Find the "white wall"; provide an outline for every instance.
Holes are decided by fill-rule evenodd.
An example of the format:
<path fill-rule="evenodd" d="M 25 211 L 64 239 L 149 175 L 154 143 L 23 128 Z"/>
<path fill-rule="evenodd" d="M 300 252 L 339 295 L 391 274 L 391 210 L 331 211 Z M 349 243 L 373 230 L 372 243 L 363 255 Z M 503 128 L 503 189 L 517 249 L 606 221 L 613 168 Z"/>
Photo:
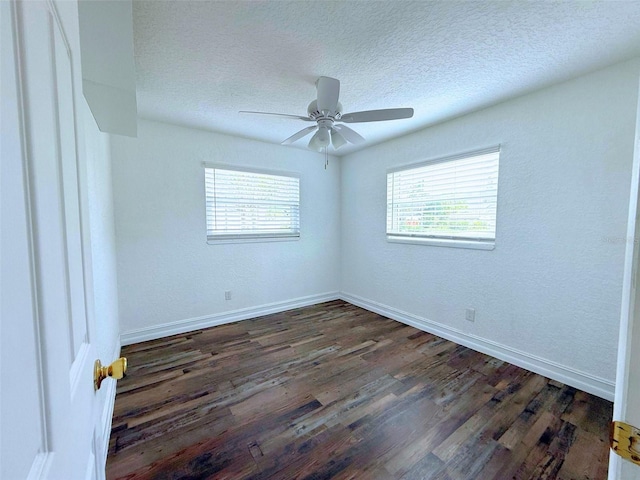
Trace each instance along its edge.
<path fill-rule="evenodd" d="M 99 131 L 86 103 L 81 104 L 85 120 L 84 131 L 85 153 L 86 157 L 90 227 L 92 295 L 93 313 L 95 327 L 94 342 L 98 355 L 103 364 L 108 364 L 117 358 L 120 348 L 117 288 L 115 230 L 111 173 L 110 136 Z M 103 449 L 108 446 L 115 393 L 115 382 L 105 382 L 103 387 L 97 393 L 99 423 L 102 427 L 99 440 Z M 106 449 L 99 458 L 106 458 Z"/>
<path fill-rule="evenodd" d="M 631 61 L 512 100 L 330 162 L 327 171 L 319 154 L 141 119 L 138 139 L 114 137 L 112 143 L 119 309 L 123 342 L 129 343 L 334 298 L 337 294 L 352 302 L 605 397 L 612 398 L 614 377 L 636 103 L 639 60 Z M 496 249 L 488 251 L 387 243 L 385 236 L 386 168 L 489 146 L 502 143 Z M 302 186 L 302 238 L 296 242 L 207 245 L 204 224 L 203 161 L 299 172 Z M 476 308 L 476 322 L 463 320 L 466 307 Z M 232 300 L 224 301 L 224 290 L 232 290 Z"/>
<path fill-rule="evenodd" d="M 331 159 L 325 171 L 323 156 L 317 153 L 155 122 L 140 120 L 137 138 L 112 137 L 114 199 L 116 223 L 119 311 L 124 343 L 143 340 L 232 319 L 244 318 L 304 303 L 315 303 L 327 298 L 335 298 L 339 290 L 340 168 L 337 159 Z M 204 175 L 202 161 L 300 173 L 301 181 L 301 238 L 297 241 L 208 245 L 206 241 L 204 197 Z M 226 302 L 223 295 L 226 290 L 232 291 L 232 299 Z"/>
<path fill-rule="evenodd" d="M 85 117 L 85 138 L 91 242 L 94 315 L 96 327 L 96 335 L 100 340 L 97 346 L 100 355 L 104 362 L 111 362 L 119 341 L 116 259 L 116 246 L 111 173 L 110 135 L 100 132 L 86 104 L 82 104 Z"/>
<path fill-rule="evenodd" d="M 342 292 L 347 300 L 389 315 L 604 396 L 611 399 L 614 381 L 630 178 L 633 150 L 639 64 L 636 60 L 572 80 L 344 157 L 342 165 Z M 490 146 L 501 144 L 496 250 L 488 251 L 390 243 L 385 239 L 386 168 Z M 466 307 L 476 308 L 475 324 L 464 320 Z"/>

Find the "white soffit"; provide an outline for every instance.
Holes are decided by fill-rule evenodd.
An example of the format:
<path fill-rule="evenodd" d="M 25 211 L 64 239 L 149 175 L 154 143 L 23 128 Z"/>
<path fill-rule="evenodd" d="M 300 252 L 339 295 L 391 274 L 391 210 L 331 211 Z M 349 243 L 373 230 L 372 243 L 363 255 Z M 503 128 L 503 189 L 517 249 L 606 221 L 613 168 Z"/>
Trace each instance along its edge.
<path fill-rule="evenodd" d="M 381 108 L 414 107 L 413 119 L 349 125 L 368 140 L 364 145 L 343 147 L 336 153 L 342 155 L 437 122 L 640 55 L 640 1 L 496 1 L 486 2 L 435 1 L 134 1 L 133 7 L 138 107 L 142 117 L 277 143 L 310 124 L 301 121 L 274 117 L 239 115 L 239 109 L 306 115 L 306 105 L 316 97 L 314 82 L 321 75 L 338 78 L 341 82 L 340 100 L 346 112 Z M 306 148 L 308 137 L 292 146 Z"/>
<path fill-rule="evenodd" d="M 131 0 L 118 1 L 82 1 L 78 3 L 79 28 L 80 38 L 83 93 L 100 130 L 104 132 L 136 137 L 137 130 L 136 81 L 133 48 L 133 34 L 132 5 Z"/>

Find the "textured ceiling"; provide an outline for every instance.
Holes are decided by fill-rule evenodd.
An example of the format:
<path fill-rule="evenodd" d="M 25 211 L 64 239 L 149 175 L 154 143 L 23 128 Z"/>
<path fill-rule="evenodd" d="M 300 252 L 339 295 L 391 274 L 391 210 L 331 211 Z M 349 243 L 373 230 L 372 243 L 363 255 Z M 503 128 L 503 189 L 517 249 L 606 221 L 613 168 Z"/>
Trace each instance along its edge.
<path fill-rule="evenodd" d="M 321 75 L 341 80 L 340 100 L 345 112 L 396 107 L 414 107 L 413 119 L 349 125 L 368 140 L 357 149 L 413 131 L 434 123 L 639 55 L 640 51 L 640 1 L 473 1 L 202 1 L 134 1 L 134 32 L 139 116 L 277 143 L 310 124 L 298 120 L 238 114 L 239 109 L 306 115 L 306 105 L 317 97 L 314 82 Z M 335 152 L 342 155 L 357 150 L 350 144 Z M 305 148 L 310 136 L 287 148 Z"/>

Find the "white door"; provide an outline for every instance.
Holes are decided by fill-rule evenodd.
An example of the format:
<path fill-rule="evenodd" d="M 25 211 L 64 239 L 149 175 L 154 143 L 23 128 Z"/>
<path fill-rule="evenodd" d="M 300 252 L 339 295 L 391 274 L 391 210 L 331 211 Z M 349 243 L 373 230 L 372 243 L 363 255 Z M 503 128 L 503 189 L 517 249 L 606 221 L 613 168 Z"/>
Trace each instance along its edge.
<path fill-rule="evenodd" d="M 0 477 L 8 480 L 28 478 L 65 480 L 101 478 L 102 453 L 95 448 L 95 432 L 98 415 L 93 384 L 93 364 L 96 359 L 95 329 L 92 323 L 91 266 L 85 167 L 79 154 L 83 127 L 77 116 L 80 96 L 78 16 L 76 2 L 30 1 L 2 2 L 2 184 L 2 435 Z"/>
<path fill-rule="evenodd" d="M 625 261 L 621 318 L 613 418 L 640 428 L 640 264 L 640 192 L 639 188 L 640 178 L 640 90 L 639 93 L 634 154 L 630 199 L 627 242 Z M 610 456 L 609 480 L 640 480 L 640 466 L 613 454 Z M 637 445 L 639 457 L 640 455 L 640 445 Z"/>

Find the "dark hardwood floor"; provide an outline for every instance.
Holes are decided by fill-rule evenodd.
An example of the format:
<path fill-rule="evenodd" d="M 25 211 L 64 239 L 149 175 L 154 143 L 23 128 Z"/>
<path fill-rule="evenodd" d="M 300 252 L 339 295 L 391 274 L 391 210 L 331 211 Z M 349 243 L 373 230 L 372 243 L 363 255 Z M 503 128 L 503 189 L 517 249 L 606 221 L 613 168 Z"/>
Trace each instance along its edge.
<path fill-rule="evenodd" d="M 606 479 L 608 452 L 608 425 L 612 412 L 612 403 L 341 301 L 333 302 L 124 347 L 122 354 L 130 360 L 127 375 L 118 385 L 107 470 L 108 479 L 501 479 Z"/>

